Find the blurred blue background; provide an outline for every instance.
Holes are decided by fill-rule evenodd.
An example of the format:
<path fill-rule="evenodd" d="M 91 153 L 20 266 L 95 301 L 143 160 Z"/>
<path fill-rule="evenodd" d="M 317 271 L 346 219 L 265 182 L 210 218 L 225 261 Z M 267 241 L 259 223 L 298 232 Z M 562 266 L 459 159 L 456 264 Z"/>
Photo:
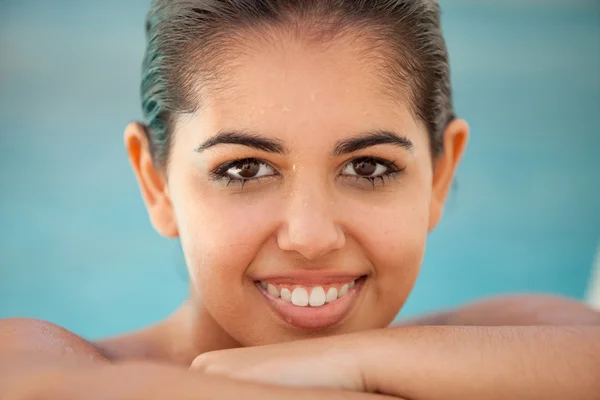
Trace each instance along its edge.
<path fill-rule="evenodd" d="M 169 314 L 187 294 L 186 270 L 177 243 L 160 238 L 151 228 L 122 146 L 122 131 L 128 121 L 141 117 L 139 99 L 140 65 L 144 49 L 143 23 L 149 0 L 131 0 L 0 0 L 0 317 L 25 316 L 51 320 L 91 339 L 141 327 Z M 402 315 L 408 316 L 458 304 L 497 292 L 548 291 L 583 299 L 600 233 L 600 135 L 598 128 L 600 109 L 600 1 L 448 0 L 443 2 L 445 31 L 451 55 L 457 112 L 469 120 L 474 132 L 442 225 L 431 236 L 422 275 Z"/>

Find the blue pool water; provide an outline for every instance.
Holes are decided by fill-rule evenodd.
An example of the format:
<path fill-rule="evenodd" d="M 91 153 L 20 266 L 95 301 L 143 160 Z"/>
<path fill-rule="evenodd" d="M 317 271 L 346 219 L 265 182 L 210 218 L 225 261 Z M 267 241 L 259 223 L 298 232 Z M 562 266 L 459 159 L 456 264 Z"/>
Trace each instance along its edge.
<path fill-rule="evenodd" d="M 47 319 L 92 338 L 140 327 L 167 315 L 187 295 L 185 268 L 177 243 L 159 238 L 151 228 L 122 147 L 122 131 L 127 122 L 140 117 L 138 94 L 139 68 L 144 46 L 143 23 L 147 0 L 55 0 L 0 0 L 0 317 L 23 316 Z M 489 1 L 443 0 L 445 29 L 451 54 L 457 112 L 470 121 L 473 131 L 469 151 L 459 171 L 459 180 L 439 229 L 431 236 L 422 275 L 402 315 L 410 315 L 455 305 L 486 295 L 519 291 L 545 291 L 583 298 L 600 232 L 600 133 L 597 126 L 600 113 L 600 3 L 596 1 Z"/>

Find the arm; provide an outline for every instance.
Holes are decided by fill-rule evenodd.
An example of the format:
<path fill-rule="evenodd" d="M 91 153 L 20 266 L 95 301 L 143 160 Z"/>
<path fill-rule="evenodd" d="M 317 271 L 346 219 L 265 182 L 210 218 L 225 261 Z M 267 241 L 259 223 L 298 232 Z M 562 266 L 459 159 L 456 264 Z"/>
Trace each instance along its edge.
<path fill-rule="evenodd" d="M 594 400 L 600 392 L 600 327 L 450 327 L 427 326 L 384 329 L 254 348 L 237 349 L 203 354 L 192 365 L 200 371 L 238 379 L 303 387 L 318 387 L 341 388 L 363 392 L 381 393 L 390 396 L 415 400 L 503 400 L 508 399 L 531 400 Z"/>
<path fill-rule="evenodd" d="M 584 398 L 592 396 L 591 387 L 585 388 L 586 377 L 599 381 L 598 368 L 600 364 L 600 313 L 580 302 L 563 297 L 546 295 L 497 296 L 455 309 L 400 322 L 397 326 L 480 326 L 470 330 L 430 329 L 425 332 L 442 335 L 439 340 L 454 342 L 473 339 L 469 351 L 482 350 L 494 346 L 497 356 L 504 355 L 503 367 L 509 367 L 511 360 L 522 368 L 509 368 L 512 375 L 516 375 L 515 383 L 527 384 L 526 377 L 539 372 L 539 382 L 531 380 L 528 385 L 536 390 L 540 399 L 545 397 L 539 389 L 544 387 L 541 377 L 549 379 L 569 393 L 562 398 Z M 464 361 L 469 352 L 461 352 L 455 357 L 444 359 L 444 352 L 436 353 L 436 364 L 451 369 L 454 361 Z M 494 374 L 495 367 L 489 365 L 502 360 L 484 357 L 483 351 L 479 356 L 483 362 L 480 366 L 485 372 Z M 482 328 L 486 326 L 539 326 L 555 326 L 556 328 L 525 329 L 521 328 Z M 547 385 L 548 398 L 561 398 L 557 391 L 552 392 L 553 385 Z M 489 383 L 500 382 L 500 375 L 493 376 Z M 474 380 L 476 375 L 463 371 Z M 476 365 L 471 365 L 474 372 L 483 372 L 477 370 Z M 600 392 L 600 387 L 596 384 L 595 393 Z M 528 369 L 528 373 L 523 374 L 521 369 Z M 573 388 L 580 389 L 578 394 Z M 507 354 L 501 354 L 503 348 Z"/>
<path fill-rule="evenodd" d="M 420 325 L 480 325 L 476 326 L 420 326 L 394 328 L 253 348 L 228 350 L 200 355 L 193 365 L 201 371 L 247 380 L 302 386 L 315 386 L 375 392 L 416 400 L 525 399 L 593 399 L 600 391 L 600 314 L 577 302 L 556 297 L 540 296 L 501 297 L 476 303 L 460 309 L 417 320 Z"/>
<path fill-rule="evenodd" d="M 441 399 L 449 400 L 492 399 L 518 398 L 523 399 L 594 399 L 600 391 L 600 327 L 415 327 L 411 328 L 395 328 L 373 332 L 369 337 L 357 335 L 354 349 L 361 349 L 358 357 L 365 390 L 418 400 Z"/>
<path fill-rule="evenodd" d="M 203 375 L 190 372 L 186 369 L 157 363 L 135 362 L 116 364 L 109 361 L 92 345 L 76 335 L 56 325 L 41 321 L 21 319 L 0 320 L 0 398 L 21 400 L 36 399 L 106 399 L 150 400 L 155 399 L 239 399 L 320 399 L 353 399 L 357 400 L 380 399 L 385 397 L 360 393 L 352 393 L 335 390 L 300 390 L 253 383 L 243 383 L 228 379 Z"/>

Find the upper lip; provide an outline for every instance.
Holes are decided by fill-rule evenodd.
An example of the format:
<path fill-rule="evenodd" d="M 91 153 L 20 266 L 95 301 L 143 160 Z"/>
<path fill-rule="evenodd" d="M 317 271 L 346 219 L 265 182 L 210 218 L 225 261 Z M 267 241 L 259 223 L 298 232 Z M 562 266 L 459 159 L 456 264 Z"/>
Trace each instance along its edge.
<path fill-rule="evenodd" d="M 279 284 L 298 285 L 309 286 L 324 285 L 343 284 L 351 282 L 365 275 L 364 273 L 321 272 L 313 271 L 299 271 L 282 274 L 274 274 L 261 276 L 254 279 L 256 281 L 260 281 L 268 283 Z"/>

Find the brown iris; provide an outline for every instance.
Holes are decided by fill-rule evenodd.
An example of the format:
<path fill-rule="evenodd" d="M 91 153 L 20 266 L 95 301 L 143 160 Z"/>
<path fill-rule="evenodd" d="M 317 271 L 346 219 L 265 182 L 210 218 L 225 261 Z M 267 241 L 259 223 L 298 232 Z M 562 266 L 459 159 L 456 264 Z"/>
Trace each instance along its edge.
<path fill-rule="evenodd" d="M 376 171 L 377 167 L 377 163 L 373 160 L 360 160 L 353 163 L 353 168 L 357 175 L 362 176 L 370 176 Z"/>
<path fill-rule="evenodd" d="M 240 167 L 240 171 L 238 173 L 239 176 L 243 178 L 253 178 L 259 171 L 260 167 L 259 163 L 252 161 L 250 161 L 245 163 Z"/>

